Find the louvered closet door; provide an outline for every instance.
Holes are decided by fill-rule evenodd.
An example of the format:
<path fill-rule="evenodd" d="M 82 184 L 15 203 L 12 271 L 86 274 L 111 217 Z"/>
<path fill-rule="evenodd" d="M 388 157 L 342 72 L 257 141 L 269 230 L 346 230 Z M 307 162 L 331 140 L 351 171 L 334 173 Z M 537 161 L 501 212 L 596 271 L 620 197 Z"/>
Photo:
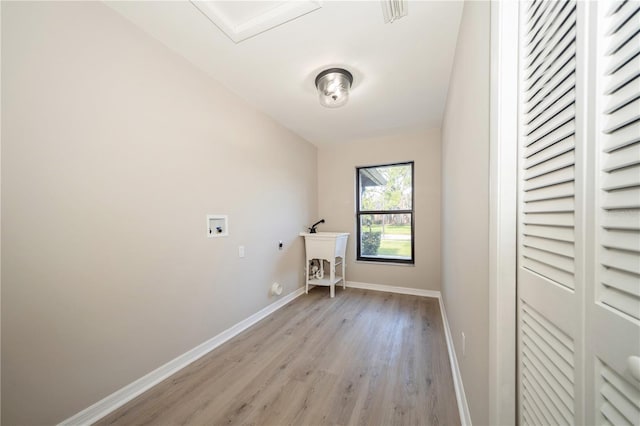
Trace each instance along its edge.
<path fill-rule="evenodd" d="M 577 6 L 575 1 L 535 1 L 521 4 L 520 39 L 519 118 L 520 124 L 519 147 L 518 304 L 519 421 L 523 425 L 582 424 L 584 419 L 580 417 L 582 402 L 579 397 L 581 360 L 577 353 L 582 344 L 580 316 L 584 291 L 576 247 L 581 235 L 575 231 L 581 217 L 576 207 L 580 200 L 576 193 L 576 156 L 582 148 L 576 135 L 576 60 Z"/>
<path fill-rule="evenodd" d="M 596 5 L 598 40 L 597 52 L 598 56 L 596 94 L 596 129 L 594 161 L 597 170 L 594 238 L 596 245 L 592 287 L 587 297 L 587 313 L 593 339 L 587 350 L 587 374 L 593 374 L 589 384 L 588 398 L 592 401 L 594 410 L 588 410 L 589 422 L 595 424 L 640 425 L 640 1 L 622 2 L 603 2 Z M 638 371 L 634 374 L 634 362 Z"/>

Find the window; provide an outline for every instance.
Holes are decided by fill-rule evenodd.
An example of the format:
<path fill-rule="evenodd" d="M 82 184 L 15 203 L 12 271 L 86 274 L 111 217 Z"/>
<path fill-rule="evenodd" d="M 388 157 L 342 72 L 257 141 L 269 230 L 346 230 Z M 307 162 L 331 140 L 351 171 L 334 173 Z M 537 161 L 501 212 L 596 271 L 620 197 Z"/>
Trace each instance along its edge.
<path fill-rule="evenodd" d="M 394 164 L 356 168 L 356 180 L 357 260 L 389 262 L 414 264 L 413 187 L 413 162 Z"/>

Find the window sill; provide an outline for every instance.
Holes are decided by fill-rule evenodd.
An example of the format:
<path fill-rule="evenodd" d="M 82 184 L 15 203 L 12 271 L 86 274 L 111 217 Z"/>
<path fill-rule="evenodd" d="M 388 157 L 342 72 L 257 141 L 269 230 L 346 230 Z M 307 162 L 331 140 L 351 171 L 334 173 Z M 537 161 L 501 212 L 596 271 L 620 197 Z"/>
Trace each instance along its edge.
<path fill-rule="evenodd" d="M 393 266 L 414 267 L 416 262 L 412 263 L 404 263 L 380 261 L 371 261 L 359 260 L 355 260 L 356 265 L 357 264 L 373 264 L 378 265 Z"/>

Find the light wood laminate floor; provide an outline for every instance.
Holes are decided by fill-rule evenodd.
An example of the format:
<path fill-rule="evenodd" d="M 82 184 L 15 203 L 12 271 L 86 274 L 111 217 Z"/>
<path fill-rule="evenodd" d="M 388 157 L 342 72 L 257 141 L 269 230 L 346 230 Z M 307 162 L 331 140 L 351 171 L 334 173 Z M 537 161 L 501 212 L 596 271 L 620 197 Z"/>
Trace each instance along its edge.
<path fill-rule="evenodd" d="M 242 333 L 99 421 L 98 425 L 221 425 L 451 425 L 460 424 L 441 316 L 437 299 L 355 289 L 337 290 L 335 299 L 329 299 L 327 287 L 316 287 Z"/>

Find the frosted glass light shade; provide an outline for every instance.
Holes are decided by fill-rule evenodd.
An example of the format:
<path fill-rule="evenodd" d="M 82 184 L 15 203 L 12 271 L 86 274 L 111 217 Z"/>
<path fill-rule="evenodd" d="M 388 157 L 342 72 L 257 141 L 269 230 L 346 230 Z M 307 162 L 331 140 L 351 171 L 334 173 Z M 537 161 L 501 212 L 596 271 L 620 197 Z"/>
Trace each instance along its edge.
<path fill-rule="evenodd" d="M 340 107 L 346 104 L 349 98 L 349 92 L 353 79 L 351 73 L 343 69 L 337 68 L 333 68 L 322 71 L 317 77 L 315 81 L 318 91 L 320 104 L 325 107 L 330 108 L 335 108 Z"/>

